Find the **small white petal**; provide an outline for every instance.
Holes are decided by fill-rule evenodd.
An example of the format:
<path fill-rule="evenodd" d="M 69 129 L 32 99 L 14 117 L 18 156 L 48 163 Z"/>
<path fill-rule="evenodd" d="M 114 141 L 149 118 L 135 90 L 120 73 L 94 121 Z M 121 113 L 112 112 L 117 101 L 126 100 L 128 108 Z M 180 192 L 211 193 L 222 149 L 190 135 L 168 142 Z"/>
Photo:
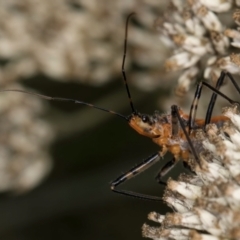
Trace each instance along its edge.
<path fill-rule="evenodd" d="M 224 12 L 229 10 L 232 6 L 232 1 L 215 0 L 210 0 L 212 1 L 206 0 L 201 0 L 199 1 L 209 9 L 215 12 Z"/>
<path fill-rule="evenodd" d="M 215 235 L 219 236 L 220 233 L 221 235 L 221 229 L 220 231 L 219 227 L 217 223 L 217 219 L 216 216 L 215 216 L 209 212 L 203 209 L 197 208 L 196 210 L 201 221 L 205 229 L 212 234 Z"/>

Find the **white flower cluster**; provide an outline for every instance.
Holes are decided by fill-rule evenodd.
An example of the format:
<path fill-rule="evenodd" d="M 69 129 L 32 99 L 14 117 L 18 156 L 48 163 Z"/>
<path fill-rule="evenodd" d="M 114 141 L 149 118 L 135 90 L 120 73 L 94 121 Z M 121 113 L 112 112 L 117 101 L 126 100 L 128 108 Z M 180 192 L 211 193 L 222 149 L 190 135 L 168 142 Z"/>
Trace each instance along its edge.
<path fill-rule="evenodd" d="M 178 80 L 178 85 L 176 89 L 176 94 L 182 96 L 187 92 L 192 82 L 196 80 L 197 76 L 203 77 L 212 81 L 215 83 L 220 74 L 221 70 L 226 70 L 232 73 L 239 73 L 239 56 L 235 54 L 229 57 L 230 51 L 230 38 L 233 38 L 232 46 L 237 47 L 239 46 L 239 32 L 235 30 L 226 29 L 226 26 L 230 25 L 231 11 L 234 5 L 234 1 L 230 0 L 215 0 L 211 1 L 197 0 L 190 0 L 186 1 L 182 0 L 172 0 L 169 9 L 163 18 L 156 21 L 156 25 L 161 34 L 160 37 L 167 45 L 174 48 L 174 55 L 168 59 L 165 64 L 166 70 L 171 71 L 183 70 Z M 238 23 L 239 10 L 234 15 L 235 22 Z M 236 0 L 235 4 L 239 4 Z"/>
<path fill-rule="evenodd" d="M 95 85 L 99 85 L 113 79 L 113 75 L 120 76 L 124 37 L 124 25 L 127 15 L 133 10 L 137 11 L 135 18 L 142 24 L 143 28 L 132 24 L 131 37 L 129 39 L 137 50 L 135 54 L 128 54 L 128 63 L 133 62 L 143 67 L 155 66 L 155 70 L 160 74 L 159 63 L 159 57 L 152 58 L 148 57 L 153 53 L 159 52 L 162 56 L 161 46 L 155 41 L 156 34 L 150 31 L 153 22 L 158 14 L 156 8 L 160 9 L 159 5 L 159 1 L 148 1 L 144 0 L 138 1 L 110 1 L 106 0 L 102 1 L 90 0 L 20 0 L 1 0 L 0 5 L 0 60 L 4 60 L 0 67 L 0 83 L 4 82 L 17 81 L 20 77 L 27 78 L 40 73 L 59 81 L 73 80 Z"/>
<path fill-rule="evenodd" d="M 43 106 L 39 99 L 33 97 L 30 101 L 24 94 L 1 93 L 0 96 L 0 163 L 0 192 L 9 191 L 19 193 L 32 189 L 41 182 L 44 177 L 50 172 L 52 165 L 51 158 L 47 152 L 49 146 L 53 139 L 54 135 L 52 129 L 49 124 L 43 121 L 39 117 L 43 111 Z M 20 89 L 20 85 L 14 85 L 15 88 Z"/>
<path fill-rule="evenodd" d="M 219 128 L 214 124 L 209 124 L 205 132 L 198 130 L 197 136 L 203 145 L 202 151 L 199 152 L 201 162 L 200 166 L 192 163 L 196 175 L 192 175 L 182 174 L 177 181 L 170 179 L 168 181 L 166 191 L 163 199 L 170 207 L 174 209 L 174 212 L 163 215 L 153 212 L 149 214 L 149 219 L 161 224 L 161 227 L 151 227 L 144 223 L 143 230 L 143 236 L 156 240 L 175 239 L 185 240 L 190 239 L 207 240 L 240 239 L 240 144 L 240 116 L 236 106 L 224 108 L 223 114 L 229 118 L 229 121 L 224 122 L 223 127 Z"/>

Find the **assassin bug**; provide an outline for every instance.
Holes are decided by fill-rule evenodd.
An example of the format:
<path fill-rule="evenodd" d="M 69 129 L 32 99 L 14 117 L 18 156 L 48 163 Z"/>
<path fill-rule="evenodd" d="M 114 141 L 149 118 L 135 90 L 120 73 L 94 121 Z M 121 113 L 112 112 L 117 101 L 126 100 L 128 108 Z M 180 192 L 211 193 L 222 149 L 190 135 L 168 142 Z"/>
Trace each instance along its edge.
<path fill-rule="evenodd" d="M 122 65 L 122 74 L 132 113 L 127 117 L 117 112 L 93 105 L 89 103 L 73 99 L 54 97 L 28 92 L 21 90 L 2 90 L 1 92 L 12 91 L 25 93 L 37 96 L 47 100 L 69 102 L 84 105 L 116 115 L 128 122 L 131 127 L 140 134 L 150 138 L 162 148 L 160 152 L 155 153 L 136 166 L 120 176 L 111 183 L 111 190 L 117 193 L 144 199 L 162 201 L 162 198 L 123 190 L 115 189 L 121 184 L 147 169 L 162 158 L 168 150 L 173 154 L 173 159 L 162 167 L 157 176 L 158 182 L 162 184 L 161 179 L 175 164 L 178 160 L 182 159 L 185 164 L 190 155 L 194 157 L 196 164 L 200 164 L 199 157 L 194 147 L 193 141 L 196 128 L 205 128 L 206 124 L 211 123 L 215 123 L 220 125 L 229 118 L 222 116 L 212 117 L 212 112 L 216 101 L 217 95 L 220 95 L 231 103 L 239 103 L 232 100 L 218 90 L 221 86 L 224 80 L 225 76 L 228 76 L 240 94 L 240 90 L 230 73 L 222 72 L 217 83 L 216 88 L 211 87 L 208 83 L 202 82 L 198 83 L 196 90 L 195 95 L 189 115 L 185 114 L 179 107 L 175 105 L 171 106 L 171 114 L 160 114 L 156 112 L 152 115 L 148 115 L 137 112 L 132 101 L 130 91 L 127 83 L 127 79 L 125 71 L 125 63 L 127 48 L 127 44 L 128 26 L 129 20 L 133 13 L 128 16 L 125 29 L 124 50 Z M 200 97 L 203 85 L 204 85 L 211 89 L 213 92 L 206 115 L 206 119 L 196 119 L 197 104 Z"/>

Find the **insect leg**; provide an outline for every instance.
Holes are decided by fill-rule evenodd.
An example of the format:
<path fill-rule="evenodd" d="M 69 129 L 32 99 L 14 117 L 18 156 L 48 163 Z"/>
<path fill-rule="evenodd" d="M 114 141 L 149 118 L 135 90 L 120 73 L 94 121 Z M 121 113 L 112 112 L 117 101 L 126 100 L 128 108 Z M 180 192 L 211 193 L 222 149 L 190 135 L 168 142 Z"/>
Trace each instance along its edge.
<path fill-rule="evenodd" d="M 222 71 L 220 76 L 216 84 L 216 86 L 215 88 L 213 87 L 209 84 L 203 81 L 202 84 L 206 86 L 214 92 L 212 95 L 208 108 L 205 120 L 205 122 L 204 126 L 206 126 L 209 122 L 210 124 L 213 108 L 214 108 L 217 96 L 218 95 L 222 96 L 224 98 L 232 104 L 236 104 L 234 103 L 240 104 L 240 103 L 231 99 L 221 92 L 220 93 L 219 89 L 222 85 L 226 75 L 227 75 L 235 87 L 239 94 L 240 94 L 240 89 L 236 82 L 230 73 L 223 71 Z"/>
<path fill-rule="evenodd" d="M 193 145 L 188 133 L 186 129 L 183 121 L 179 113 L 179 109 L 178 106 L 174 105 L 172 105 L 171 108 L 171 114 L 173 118 L 177 117 L 184 134 L 189 145 L 191 151 L 195 159 L 199 165 L 200 167 L 200 160 L 196 151 Z"/>
<path fill-rule="evenodd" d="M 158 183 L 166 186 L 166 183 L 162 181 L 162 178 L 174 167 L 176 162 L 177 162 L 175 158 L 174 157 L 164 165 L 160 170 L 155 179 L 156 179 Z"/>
<path fill-rule="evenodd" d="M 212 115 L 213 109 L 214 108 L 217 97 L 217 93 L 215 92 L 214 92 L 211 97 L 208 107 L 205 119 L 204 127 L 204 129 L 206 125 L 210 123 Z M 223 71 L 222 71 L 220 76 L 217 81 L 215 89 L 218 90 L 219 90 L 222 85 L 226 75 L 227 74 Z"/>
<path fill-rule="evenodd" d="M 234 86 L 237 90 L 240 95 L 240 89 L 233 77 L 229 72 L 226 72 L 222 71 L 220 76 L 217 81 L 215 89 L 218 90 L 219 90 L 223 83 L 226 74 L 231 81 Z M 204 126 L 205 126 L 210 123 L 214 106 L 217 98 L 218 92 L 214 91 L 214 93 L 212 95 L 211 99 L 209 103 Z M 231 101 L 230 103 L 232 103 Z"/>
<path fill-rule="evenodd" d="M 138 198 L 143 199 L 157 201 L 162 201 L 162 198 L 158 197 L 151 196 L 143 194 L 130 191 L 122 190 L 117 190 L 116 187 L 126 181 L 139 174 L 148 168 L 161 159 L 161 157 L 159 153 L 155 153 L 136 166 L 131 169 L 127 172 L 118 177 L 118 178 L 111 183 L 111 190 L 114 192 L 124 195 Z"/>
<path fill-rule="evenodd" d="M 233 77 L 231 73 L 227 72 L 226 73 L 226 74 L 231 81 L 238 92 L 240 95 L 240 88 L 237 83 Z"/>
<path fill-rule="evenodd" d="M 218 95 L 219 95 L 225 99 L 231 104 L 240 104 L 240 102 L 236 101 L 233 100 L 218 90 L 217 89 L 206 82 L 202 81 L 204 82 L 201 83 L 210 89 L 215 93 Z"/>
<path fill-rule="evenodd" d="M 173 138 L 178 136 L 179 128 L 178 124 L 178 120 L 175 110 L 174 112 L 172 108 L 171 115 L 171 129 L 172 127 L 171 132 L 171 134 Z"/>
<path fill-rule="evenodd" d="M 189 115 L 188 130 L 189 128 L 188 132 L 190 133 L 194 126 L 198 104 L 199 99 L 201 95 L 202 87 L 202 82 L 199 82 L 197 85 L 197 86 L 194 97 L 191 107 Z"/>
<path fill-rule="evenodd" d="M 195 158 L 198 162 L 199 164 L 199 159 L 197 154 L 191 141 L 189 135 L 186 130 L 185 126 L 179 113 L 178 108 L 176 105 L 173 105 L 171 109 L 171 118 L 172 134 L 172 138 L 177 137 L 178 137 L 179 132 L 179 128 L 178 123 L 180 123 L 181 128 L 182 128 L 185 135 L 189 144 L 193 154 Z M 176 162 L 177 162 L 175 157 L 173 157 L 172 160 L 168 161 L 160 170 L 157 176 L 156 177 L 157 181 L 161 184 L 166 185 L 166 183 L 161 180 L 174 166 Z M 201 94 L 202 84 L 200 83 L 195 93 L 195 97 L 192 105 L 197 104 L 199 98 Z M 190 113 L 194 115 L 195 116 L 192 109 L 191 109 Z"/>
<path fill-rule="evenodd" d="M 191 107 L 189 115 L 189 134 L 192 128 L 193 129 L 196 116 L 197 108 L 199 99 L 201 95 L 202 88 L 203 84 L 215 92 L 212 95 L 208 108 L 205 120 L 205 127 L 206 125 L 206 124 L 210 123 L 211 118 L 213 109 L 215 104 L 216 100 L 218 94 L 225 98 L 227 100 L 231 103 L 237 103 L 229 98 L 225 95 L 218 91 L 222 85 L 225 77 L 227 75 L 232 82 L 235 87 L 240 94 L 240 89 L 236 82 L 230 73 L 222 71 L 220 76 L 216 84 L 216 87 L 214 88 L 210 85 L 205 82 L 199 82 L 196 89 L 195 94 Z"/>
<path fill-rule="evenodd" d="M 189 139 L 189 135 L 186 130 L 183 122 L 178 111 L 178 107 L 176 106 L 172 106 L 171 118 L 172 128 L 172 137 L 177 137 L 178 135 L 178 122 L 180 122 L 181 127 L 183 130 L 189 143 L 191 149 L 195 158 L 198 162 L 199 164 L 199 159 L 197 154 L 192 143 L 190 137 Z M 156 180 L 157 180 L 159 184 L 166 185 L 166 183 L 162 181 L 162 178 L 175 166 L 176 162 L 177 162 L 175 157 L 173 157 L 172 160 L 168 161 L 160 170 L 157 176 L 156 175 Z M 200 97 L 202 88 L 202 84 L 200 82 L 195 93 L 195 96 L 193 101 L 192 106 L 190 113 L 193 117 L 193 122 L 194 121 L 196 113 L 198 100 Z M 188 164 L 184 162 L 184 167 L 186 167 L 187 166 L 190 170 L 192 173 L 192 170 L 187 165 Z M 195 122 L 191 123 L 193 124 Z"/>

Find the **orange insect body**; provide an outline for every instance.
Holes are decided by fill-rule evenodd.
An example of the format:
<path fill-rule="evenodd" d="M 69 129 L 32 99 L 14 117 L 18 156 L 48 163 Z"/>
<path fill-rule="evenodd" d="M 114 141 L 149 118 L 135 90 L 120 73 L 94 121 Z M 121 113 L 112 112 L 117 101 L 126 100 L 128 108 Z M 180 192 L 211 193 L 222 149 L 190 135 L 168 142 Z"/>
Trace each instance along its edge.
<path fill-rule="evenodd" d="M 163 157 L 167 152 L 167 151 L 171 152 L 176 160 L 180 159 L 185 160 L 189 159 L 189 150 L 186 137 L 182 129 L 179 128 L 177 136 L 172 136 L 172 125 L 171 114 L 160 114 L 156 111 L 153 116 L 138 114 L 140 113 L 133 113 L 129 118 L 129 125 L 136 131 L 140 134 L 147 137 L 151 138 L 153 142 L 161 147 L 160 155 Z M 216 116 L 211 118 L 211 123 L 215 123 L 218 127 L 222 126 L 224 122 L 229 120 L 229 118 L 224 116 Z M 194 124 L 194 129 L 203 129 L 205 123 L 205 119 L 195 119 Z M 186 130 L 188 130 L 187 124 L 189 120 L 189 115 L 185 114 L 182 110 L 179 109 L 179 113 L 181 118 L 186 126 Z M 189 134 L 190 139 L 195 139 L 195 131 L 191 130 Z"/>
<path fill-rule="evenodd" d="M 223 116 L 214 116 L 213 118 L 212 116 L 210 123 L 214 123 L 215 124 L 219 127 L 220 126 L 222 126 L 223 122 L 225 122 L 231 119 L 227 118 L 229 117 Z M 200 126 L 204 126 L 205 120 L 203 119 L 196 119 L 195 121 L 196 125 L 200 127 Z"/>

